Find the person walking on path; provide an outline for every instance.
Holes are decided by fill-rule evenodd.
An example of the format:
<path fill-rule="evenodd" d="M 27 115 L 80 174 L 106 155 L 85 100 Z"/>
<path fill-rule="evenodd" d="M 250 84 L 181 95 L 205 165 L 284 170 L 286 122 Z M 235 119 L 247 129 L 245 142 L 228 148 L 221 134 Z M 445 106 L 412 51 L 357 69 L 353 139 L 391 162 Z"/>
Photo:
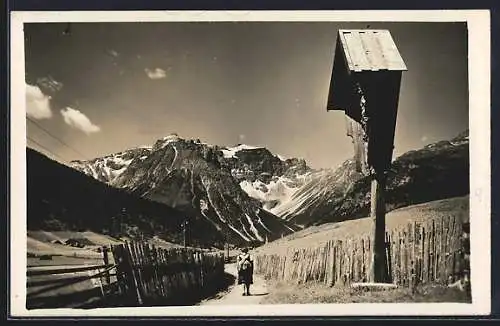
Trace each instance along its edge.
<path fill-rule="evenodd" d="M 253 259 L 249 253 L 247 248 L 243 248 L 241 253 L 237 256 L 238 284 L 243 284 L 243 296 L 247 296 L 251 295 L 250 292 L 250 285 L 253 284 L 253 270 L 254 268 Z"/>

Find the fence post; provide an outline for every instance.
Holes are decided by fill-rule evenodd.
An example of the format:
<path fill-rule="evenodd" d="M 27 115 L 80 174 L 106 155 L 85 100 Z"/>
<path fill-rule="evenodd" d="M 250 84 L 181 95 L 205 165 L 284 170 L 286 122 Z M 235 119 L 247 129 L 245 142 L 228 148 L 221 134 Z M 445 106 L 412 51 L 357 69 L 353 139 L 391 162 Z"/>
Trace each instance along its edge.
<path fill-rule="evenodd" d="M 143 300 L 141 294 L 141 289 L 138 277 L 136 277 L 136 273 L 134 271 L 134 267 L 133 265 L 134 263 L 132 259 L 132 250 L 133 244 L 131 243 L 127 245 L 127 242 L 124 246 L 124 247 L 126 266 L 130 280 L 131 285 L 131 288 L 135 290 L 137 302 L 140 306 L 141 305 L 143 304 Z"/>
<path fill-rule="evenodd" d="M 392 253 L 391 242 L 391 238 L 392 238 L 389 232 L 386 232 L 385 249 L 386 247 L 386 260 L 387 268 L 386 266 L 387 274 L 387 281 L 389 282 L 393 282 L 393 277 L 392 260 L 392 256 L 391 258 Z"/>
<path fill-rule="evenodd" d="M 127 290 L 126 286 L 128 285 L 124 283 L 127 281 L 124 278 L 123 256 L 120 251 L 119 247 L 116 245 L 111 245 L 111 252 L 113 256 L 115 263 L 116 267 L 115 268 L 116 273 L 117 285 L 119 291 L 121 295 L 125 295 Z"/>
<path fill-rule="evenodd" d="M 109 255 L 108 257 L 109 248 L 106 246 L 102 247 L 103 257 L 104 264 L 106 269 L 109 264 Z M 105 279 L 108 286 L 109 286 L 111 282 L 109 269 L 105 274 Z"/>

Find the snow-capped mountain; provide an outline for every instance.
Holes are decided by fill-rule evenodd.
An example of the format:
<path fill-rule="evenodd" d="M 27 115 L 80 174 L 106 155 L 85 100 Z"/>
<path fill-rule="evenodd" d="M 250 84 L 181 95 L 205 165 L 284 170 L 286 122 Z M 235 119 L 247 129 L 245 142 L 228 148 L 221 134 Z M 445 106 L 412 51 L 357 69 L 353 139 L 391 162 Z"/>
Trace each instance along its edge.
<path fill-rule="evenodd" d="M 294 232 L 297 228 L 266 210 L 270 206 L 279 204 L 283 200 L 287 200 L 286 195 L 270 195 L 267 201 L 261 202 L 252 192 L 252 188 L 244 183 L 272 185 L 286 181 L 288 187 L 301 185 L 301 175 L 310 170 L 303 160 L 292 159 L 282 160 L 264 148 L 238 144 L 234 147 L 223 147 L 206 144 L 196 140 L 186 140 L 174 134 L 160 139 L 150 148 L 134 149 L 85 162 L 79 161 L 71 163 L 74 168 L 97 179 L 145 198 L 161 202 L 185 212 L 192 216 L 205 219 L 214 225 L 220 232 L 225 234 L 235 242 L 262 242 Z"/>
<path fill-rule="evenodd" d="M 216 229 L 232 238 L 233 242 L 242 241 L 250 242 L 270 240 L 298 229 L 296 225 L 304 226 L 365 216 L 369 213 L 370 191 L 370 180 L 356 171 L 354 162 L 349 159 L 336 169 L 312 170 L 304 160 L 294 158 L 286 159 L 272 153 L 266 148 L 239 144 L 233 147 L 225 147 L 184 139 L 174 134 L 159 140 L 149 148 L 134 149 L 85 162 L 74 162 L 73 167 L 99 180 L 149 199 L 164 203 L 210 222 Z M 468 131 L 449 141 L 443 141 L 428 145 L 421 149 L 408 152 L 394 160 L 392 170 L 388 177 L 387 210 L 413 204 L 467 194 L 469 188 Z"/>
<path fill-rule="evenodd" d="M 112 184 L 117 177 L 122 174 L 131 162 L 136 158 L 140 160 L 146 158 L 152 150 L 150 146 L 144 146 L 140 147 L 134 148 L 121 152 L 87 161 L 76 160 L 71 162 L 72 167 L 86 174 L 91 176 L 100 181 L 105 183 Z"/>
<path fill-rule="evenodd" d="M 282 205 L 288 202 L 295 191 L 308 182 L 310 176 L 313 170 L 307 166 L 304 160 L 295 158 L 289 159 L 285 159 L 281 156 L 272 154 L 267 148 L 252 147 L 247 145 L 239 145 L 229 149 L 223 149 L 224 158 L 220 163 L 225 167 L 230 169 L 232 177 L 237 181 L 241 189 L 250 197 L 257 200 L 262 204 L 262 208 L 267 211 L 274 214 L 277 209 Z"/>
<path fill-rule="evenodd" d="M 355 182 L 364 176 L 355 170 L 355 162 L 352 160 L 348 160 L 336 169 L 327 169 L 316 171 L 307 176 L 306 182 L 293 192 L 286 202 L 271 211 L 277 215 L 288 220 L 293 220 L 302 225 L 300 216 L 315 217 L 320 209 L 324 207 L 328 210 L 336 198 L 342 198 L 352 187 Z"/>
<path fill-rule="evenodd" d="M 441 199 L 465 195 L 469 193 L 469 143 L 468 130 L 449 141 L 445 140 L 430 144 L 418 150 L 409 151 L 394 160 L 387 181 L 386 206 L 387 211 L 401 207 Z M 370 178 L 362 175 L 355 170 L 355 163 L 351 160 L 347 160 L 338 169 L 317 171 L 309 176 L 309 181 L 294 192 L 287 203 L 272 211 L 277 215 L 297 224 L 305 226 L 330 222 L 334 222 L 367 216 L 370 208 Z"/>
<path fill-rule="evenodd" d="M 87 230 L 115 237 L 125 237 L 131 239 L 153 239 L 157 237 L 172 243 L 183 244 L 182 224 L 186 217 L 185 213 L 165 205 L 135 196 L 123 190 L 108 185 L 53 160 L 35 150 L 26 148 L 27 175 L 27 230 L 62 231 L 76 231 Z M 210 247 L 215 246 L 221 248 L 224 243 L 224 237 L 219 235 L 211 224 L 205 220 L 195 221 L 187 237 L 190 244 L 195 246 Z M 54 180 L 63 180 L 63 182 L 54 182 Z"/>

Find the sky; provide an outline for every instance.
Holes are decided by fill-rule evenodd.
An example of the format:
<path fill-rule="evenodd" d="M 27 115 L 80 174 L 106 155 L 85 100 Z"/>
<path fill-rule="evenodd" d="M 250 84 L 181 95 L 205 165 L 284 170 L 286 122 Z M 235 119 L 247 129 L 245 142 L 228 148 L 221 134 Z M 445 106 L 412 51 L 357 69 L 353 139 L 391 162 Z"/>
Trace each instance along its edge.
<path fill-rule="evenodd" d="M 389 30 L 408 68 L 403 74 L 396 127 L 394 157 L 432 142 L 451 138 L 468 128 L 467 31 L 465 23 L 389 23 L 365 22 L 361 23 L 317 22 L 188 22 L 135 23 L 31 23 L 25 25 L 26 100 L 28 145 L 60 161 L 94 158 L 137 146 L 153 144 L 156 140 L 172 133 L 220 146 L 232 146 L 241 143 L 264 147 L 281 156 L 303 158 L 312 168 L 334 168 L 353 155 L 351 139 L 347 136 L 343 111 L 326 111 L 337 29 L 366 28 Z"/>

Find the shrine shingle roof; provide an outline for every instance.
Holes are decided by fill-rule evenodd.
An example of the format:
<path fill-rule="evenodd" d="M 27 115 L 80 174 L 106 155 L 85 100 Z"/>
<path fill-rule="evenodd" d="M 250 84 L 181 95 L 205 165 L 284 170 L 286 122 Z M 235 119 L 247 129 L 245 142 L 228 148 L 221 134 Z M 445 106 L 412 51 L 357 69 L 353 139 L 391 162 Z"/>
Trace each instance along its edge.
<path fill-rule="evenodd" d="M 354 72 L 387 70 L 394 71 L 406 71 L 407 68 L 388 30 L 382 30 L 360 29 L 358 30 L 339 30 L 338 38 L 343 49 L 343 53 L 349 70 Z"/>

